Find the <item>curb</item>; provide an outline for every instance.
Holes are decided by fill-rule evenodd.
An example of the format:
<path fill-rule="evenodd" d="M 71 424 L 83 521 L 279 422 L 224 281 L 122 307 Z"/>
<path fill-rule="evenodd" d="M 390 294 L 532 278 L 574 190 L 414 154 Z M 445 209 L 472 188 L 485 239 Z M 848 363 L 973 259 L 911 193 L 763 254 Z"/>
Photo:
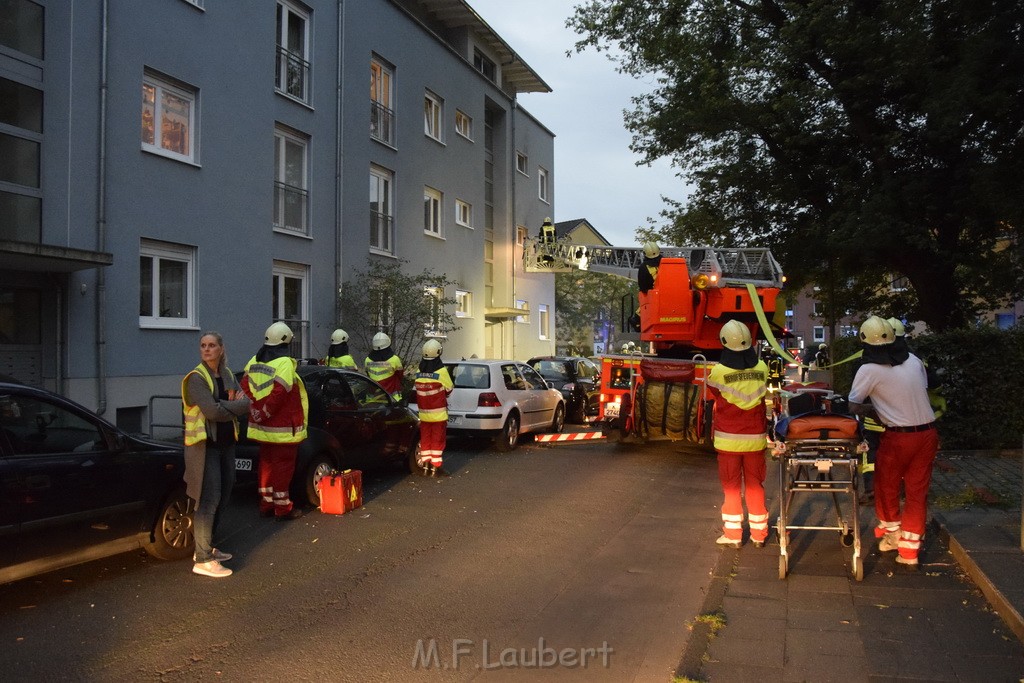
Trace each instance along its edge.
<path fill-rule="evenodd" d="M 990 579 L 970 554 L 947 529 L 941 519 L 934 517 L 939 525 L 939 532 L 955 559 L 979 588 L 988 602 L 1012 632 L 1024 644 L 1024 618 L 1020 613 Z"/>

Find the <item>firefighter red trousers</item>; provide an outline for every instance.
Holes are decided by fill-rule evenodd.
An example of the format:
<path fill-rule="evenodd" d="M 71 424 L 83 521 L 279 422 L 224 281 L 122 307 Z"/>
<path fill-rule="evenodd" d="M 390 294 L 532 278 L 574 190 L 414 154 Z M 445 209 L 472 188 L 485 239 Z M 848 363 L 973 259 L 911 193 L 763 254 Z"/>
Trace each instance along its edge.
<path fill-rule="evenodd" d="M 295 443 L 284 444 L 261 442 L 259 448 L 258 488 L 260 496 L 259 508 L 261 514 L 281 516 L 288 514 L 294 508 L 289 493 L 290 485 L 294 472 L 299 444 Z"/>
<path fill-rule="evenodd" d="M 723 535 L 731 540 L 742 541 L 743 499 L 746 501 L 751 541 L 764 542 L 768 535 L 768 514 L 765 501 L 764 482 L 766 475 L 766 464 L 764 450 L 748 452 L 734 452 L 718 451 L 718 461 L 719 475 L 724 494 L 724 501 L 722 507 Z"/>
<path fill-rule="evenodd" d="M 927 499 L 934 461 L 938 446 L 938 432 L 934 428 L 919 432 L 896 432 L 889 430 L 883 431 L 877 453 L 874 476 L 875 509 L 879 524 L 875 532 L 878 537 L 888 532 L 900 531 L 898 551 L 901 556 L 908 559 L 917 558 L 926 524 Z M 900 503 L 900 491 L 902 485 L 905 499 L 901 512 Z"/>
<path fill-rule="evenodd" d="M 420 460 L 425 464 L 429 463 L 436 468 L 442 467 L 443 452 L 446 446 L 446 437 L 447 421 L 430 422 L 420 421 Z"/>

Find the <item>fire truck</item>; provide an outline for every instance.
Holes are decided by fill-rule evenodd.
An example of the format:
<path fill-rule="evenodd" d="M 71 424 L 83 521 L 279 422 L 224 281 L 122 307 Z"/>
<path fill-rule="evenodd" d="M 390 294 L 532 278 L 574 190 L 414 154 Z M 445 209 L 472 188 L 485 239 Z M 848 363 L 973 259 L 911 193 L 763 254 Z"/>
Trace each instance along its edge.
<path fill-rule="evenodd" d="M 645 440 L 664 438 L 705 443 L 709 435 L 710 411 L 705 410 L 704 377 L 721 352 L 719 333 L 725 322 L 734 318 L 749 326 L 753 337 L 757 339 L 762 320 L 772 319 L 784 280 L 781 268 L 767 248 L 663 247 L 655 287 L 639 295 L 639 329 L 642 346 L 654 350 L 653 354 L 608 354 L 601 357 L 601 402 L 596 422 L 611 438 L 636 436 Z M 529 272 L 563 272 L 578 270 L 607 273 L 636 280 L 638 269 L 645 267 L 643 248 L 581 245 L 568 242 L 527 239 L 524 244 L 524 268 Z"/>

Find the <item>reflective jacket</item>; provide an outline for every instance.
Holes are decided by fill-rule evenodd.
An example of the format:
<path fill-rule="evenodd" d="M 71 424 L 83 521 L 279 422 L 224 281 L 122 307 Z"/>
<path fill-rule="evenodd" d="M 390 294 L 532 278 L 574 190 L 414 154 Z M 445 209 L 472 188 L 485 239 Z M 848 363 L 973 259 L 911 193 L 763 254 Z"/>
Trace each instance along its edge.
<path fill-rule="evenodd" d="M 184 421 L 184 442 L 186 446 L 192 446 L 208 439 L 207 422 L 198 403 L 189 405 L 187 385 L 191 376 L 197 374 L 204 379 L 212 395 L 216 391 L 212 376 L 201 362 L 182 379 L 181 391 Z M 232 420 L 236 441 L 239 433 L 239 428 L 237 420 Z"/>
<path fill-rule="evenodd" d="M 281 357 L 265 362 L 257 362 L 255 356 L 247 363 L 241 387 L 251 400 L 249 425 L 247 435 L 250 440 L 272 443 L 298 443 L 306 439 L 308 420 L 308 398 L 304 384 L 296 372 L 297 361 L 289 357 Z"/>
<path fill-rule="evenodd" d="M 447 397 L 453 389 L 453 383 L 447 368 L 443 366 L 434 372 L 418 372 L 414 383 L 415 387 L 419 418 L 421 422 L 446 422 L 448 417 L 447 408 Z"/>
<path fill-rule="evenodd" d="M 762 451 L 767 447 L 766 430 L 766 413 L 764 398 L 766 393 L 767 367 L 762 359 L 752 368 L 740 370 L 727 367 L 720 363 L 713 366 L 705 381 L 714 400 L 714 446 L 716 450 L 735 453 Z"/>
<path fill-rule="evenodd" d="M 349 354 L 341 356 L 329 356 L 324 359 L 324 365 L 329 367 L 342 368 L 348 368 L 354 370 L 358 369 L 353 357 Z"/>
<path fill-rule="evenodd" d="M 380 384 L 388 393 L 397 398 L 401 397 L 403 369 L 403 363 L 397 355 L 393 355 L 384 361 L 374 361 L 368 357 L 365 361 L 364 365 L 367 376 Z"/>

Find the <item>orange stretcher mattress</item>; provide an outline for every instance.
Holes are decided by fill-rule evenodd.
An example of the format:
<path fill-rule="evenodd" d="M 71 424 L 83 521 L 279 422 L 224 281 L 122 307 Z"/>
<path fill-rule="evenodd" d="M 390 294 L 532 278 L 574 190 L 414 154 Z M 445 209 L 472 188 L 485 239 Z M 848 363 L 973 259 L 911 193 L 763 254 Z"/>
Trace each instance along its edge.
<path fill-rule="evenodd" d="M 811 414 L 785 418 L 780 421 L 776 428 L 776 434 L 784 440 L 805 439 L 827 440 L 832 439 L 844 439 L 848 440 L 860 438 L 860 430 L 859 423 L 855 417 L 847 415 L 831 414 Z"/>

